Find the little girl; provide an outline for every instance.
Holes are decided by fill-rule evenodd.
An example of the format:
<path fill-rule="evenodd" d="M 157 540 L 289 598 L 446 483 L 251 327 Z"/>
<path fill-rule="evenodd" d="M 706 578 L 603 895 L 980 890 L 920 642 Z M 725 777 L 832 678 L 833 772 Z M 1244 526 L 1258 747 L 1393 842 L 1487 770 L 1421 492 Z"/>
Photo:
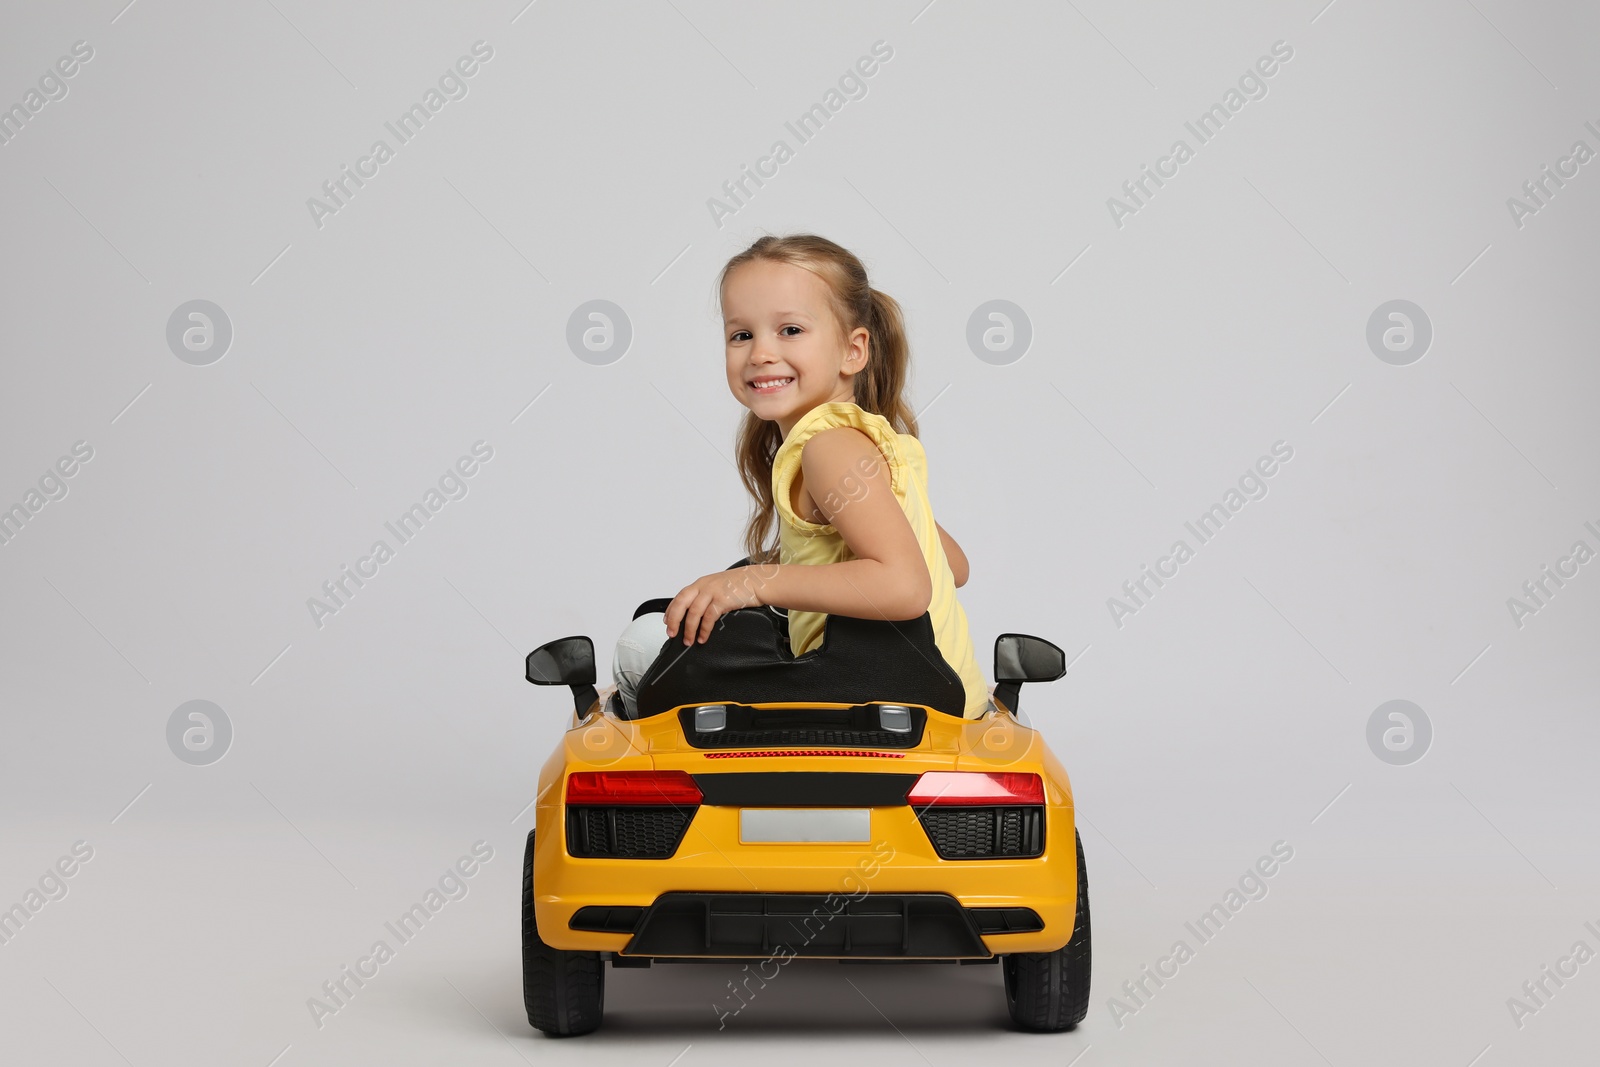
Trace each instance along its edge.
<path fill-rule="evenodd" d="M 938 650 L 965 684 L 965 717 L 981 717 L 989 706 L 988 690 L 955 589 L 966 582 L 969 564 L 957 543 L 935 522 L 928 497 L 926 460 L 913 413 L 902 395 L 910 357 L 899 305 L 893 298 L 872 288 L 858 257 L 831 241 L 815 235 L 765 236 L 727 262 L 719 279 L 728 386 L 747 410 L 738 434 L 739 473 L 756 503 L 744 537 L 750 566 L 705 575 L 681 590 L 663 613 L 648 613 L 632 621 L 617 644 L 612 673 L 630 715 L 638 682 L 670 636 L 705 643 L 721 615 L 738 608 L 765 605 L 786 609 L 793 656 L 821 645 L 826 615 L 907 621 L 929 612 Z M 776 551 L 767 544 L 775 511 L 780 525 Z"/>

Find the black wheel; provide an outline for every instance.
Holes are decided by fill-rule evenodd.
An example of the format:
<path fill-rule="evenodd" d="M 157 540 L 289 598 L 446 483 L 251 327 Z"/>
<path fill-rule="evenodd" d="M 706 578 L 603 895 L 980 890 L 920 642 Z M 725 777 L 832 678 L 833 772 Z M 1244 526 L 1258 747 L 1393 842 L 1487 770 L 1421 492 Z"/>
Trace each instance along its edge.
<path fill-rule="evenodd" d="M 565 951 L 551 948 L 542 941 L 537 930 L 532 882 L 534 854 L 534 832 L 530 830 L 526 845 L 523 878 L 522 934 L 523 938 L 523 976 L 525 1007 L 530 1024 L 537 1029 L 550 1034 L 575 1035 L 592 1032 L 600 1026 L 603 1012 L 605 967 L 598 952 Z"/>
<path fill-rule="evenodd" d="M 1090 914 L 1084 856 L 1080 836 L 1075 832 L 1077 867 L 1077 892 L 1075 926 L 1068 944 L 1055 952 L 1006 954 L 1002 961 L 1008 1009 L 1012 1019 L 1021 1029 L 1039 1032 L 1072 1031 L 1088 1012 L 1091 968 Z"/>

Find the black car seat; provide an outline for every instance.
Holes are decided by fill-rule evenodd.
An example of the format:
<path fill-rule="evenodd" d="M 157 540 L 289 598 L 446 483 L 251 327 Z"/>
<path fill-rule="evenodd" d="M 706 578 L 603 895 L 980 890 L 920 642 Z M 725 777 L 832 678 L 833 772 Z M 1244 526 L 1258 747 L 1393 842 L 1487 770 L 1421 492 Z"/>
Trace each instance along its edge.
<path fill-rule="evenodd" d="M 929 612 L 909 620 L 864 619 L 831 614 L 826 618 L 822 644 L 797 658 L 792 655 L 786 617 L 766 607 L 734 609 L 719 620 L 707 642 L 684 646 L 681 637 L 667 639 L 657 657 L 641 677 L 636 697 L 639 719 L 687 704 L 723 702 L 820 701 L 854 704 L 881 701 L 921 704 L 961 718 L 967 697 L 962 680 L 937 649 Z M 660 598 L 642 603 L 633 616 L 666 609 L 672 598 Z M 620 700 L 611 706 L 622 715 Z M 732 566 L 748 565 L 745 558 Z"/>

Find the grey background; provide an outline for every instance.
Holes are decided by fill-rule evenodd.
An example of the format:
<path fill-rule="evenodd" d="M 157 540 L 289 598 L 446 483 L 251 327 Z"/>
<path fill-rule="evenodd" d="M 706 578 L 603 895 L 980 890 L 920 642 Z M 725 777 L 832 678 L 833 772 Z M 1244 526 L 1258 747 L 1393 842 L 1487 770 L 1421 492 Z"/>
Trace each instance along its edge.
<path fill-rule="evenodd" d="M 81 1063 L 750 1062 L 950 1063 L 996 1052 L 1024 1063 L 1552 1063 L 1593 1056 L 1600 963 L 1590 962 L 1519 1028 L 1506 1002 L 1599 924 L 1595 692 L 1600 563 L 1590 563 L 1519 629 L 1505 603 L 1600 521 L 1594 310 L 1600 162 L 1591 162 L 1519 229 L 1505 202 L 1600 123 L 1593 4 L 1472 2 L 993 5 L 643 3 L 111 3 L 5 6 L 0 103 L 15 103 L 79 39 L 95 55 L 1 152 L 0 503 L 9 508 L 79 439 L 95 455 L 1 552 L 0 906 L 11 907 L 79 839 L 95 854 L 0 952 L 7 1059 Z M 712 282 L 724 261 L 763 232 L 817 231 L 853 249 L 907 312 L 935 509 L 973 565 L 962 597 L 986 674 L 999 632 L 1033 632 L 1068 651 L 1068 677 L 1022 695 L 1076 785 L 1094 903 L 1095 979 L 1089 1019 L 1074 1033 L 1041 1038 L 1006 1030 L 999 968 L 794 966 L 719 1033 L 714 1009 L 736 967 L 611 972 L 606 1028 L 578 1042 L 551 1041 L 527 1028 L 520 1002 L 517 881 L 537 770 L 567 722 L 567 694 L 524 684 L 519 657 L 555 636 L 591 634 L 605 669 L 632 608 L 737 559 L 747 504 L 731 463 L 739 407 L 725 385 Z M 319 1030 L 305 1004 L 480 839 L 495 855 L 428 927 Z M 1120 629 L 1105 604 L 1280 439 L 1295 451 L 1256 499 Z M 317 628 L 305 604 L 480 439 L 495 456 L 339 613 Z M 495 53 L 428 125 L 319 230 L 305 204 L 481 38 Z M 1119 1027 L 1109 1003 L 1279 839 L 1296 851 L 1257 900 Z M 1279 39 L 1295 53 L 1222 131 L 1119 229 L 1105 206 Z M 1368 315 L 1395 298 L 1425 309 L 1435 338 L 1420 361 L 1394 367 L 1366 347 Z M 166 347 L 168 316 L 195 298 L 225 309 L 234 337 L 222 360 L 194 367 Z M 966 347 L 967 317 L 995 298 L 1024 308 L 1034 335 L 1024 358 L 994 366 Z M 568 315 L 600 298 L 626 310 L 634 339 L 616 363 L 587 364 L 566 347 Z M 1398 698 L 1425 709 L 1433 741 L 1421 761 L 1391 766 L 1367 748 L 1368 716 Z M 234 731 L 225 758 L 196 767 L 167 748 L 168 717 L 188 700 L 214 701 Z M 807 145 L 784 130 L 881 38 L 895 53 Z M 796 155 L 720 228 L 705 203 L 781 137 Z"/>

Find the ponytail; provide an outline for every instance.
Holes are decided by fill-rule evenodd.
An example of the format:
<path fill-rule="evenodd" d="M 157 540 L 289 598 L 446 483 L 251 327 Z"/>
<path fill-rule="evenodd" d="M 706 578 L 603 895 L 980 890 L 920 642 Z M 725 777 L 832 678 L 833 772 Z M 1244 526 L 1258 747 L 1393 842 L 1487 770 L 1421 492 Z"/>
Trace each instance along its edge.
<path fill-rule="evenodd" d="M 918 436 L 918 429 L 914 413 L 904 399 L 909 360 L 909 347 L 900 305 L 893 297 L 877 289 L 868 288 L 869 305 L 865 323 L 870 335 L 867 367 L 854 378 L 855 402 L 865 410 L 883 416 L 897 432 Z"/>

